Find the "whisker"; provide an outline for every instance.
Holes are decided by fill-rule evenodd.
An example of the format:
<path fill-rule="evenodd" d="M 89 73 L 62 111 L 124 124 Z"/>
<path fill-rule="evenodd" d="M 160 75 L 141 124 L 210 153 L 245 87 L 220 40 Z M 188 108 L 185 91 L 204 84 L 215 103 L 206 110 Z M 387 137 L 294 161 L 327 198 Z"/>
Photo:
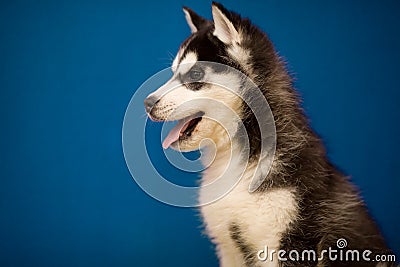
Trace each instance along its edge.
<path fill-rule="evenodd" d="M 167 50 L 168 55 L 170 60 L 171 65 L 175 57 L 173 53 Z"/>

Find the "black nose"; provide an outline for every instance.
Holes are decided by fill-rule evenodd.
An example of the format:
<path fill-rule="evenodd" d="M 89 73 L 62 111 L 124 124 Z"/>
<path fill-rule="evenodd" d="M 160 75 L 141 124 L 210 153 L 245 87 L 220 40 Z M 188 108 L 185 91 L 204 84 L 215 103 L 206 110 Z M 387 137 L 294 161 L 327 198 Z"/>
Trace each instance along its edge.
<path fill-rule="evenodd" d="M 150 112 L 155 104 L 159 101 L 158 100 L 156 97 L 152 96 L 148 97 L 144 100 L 144 102 L 145 108 L 147 113 L 151 113 Z"/>

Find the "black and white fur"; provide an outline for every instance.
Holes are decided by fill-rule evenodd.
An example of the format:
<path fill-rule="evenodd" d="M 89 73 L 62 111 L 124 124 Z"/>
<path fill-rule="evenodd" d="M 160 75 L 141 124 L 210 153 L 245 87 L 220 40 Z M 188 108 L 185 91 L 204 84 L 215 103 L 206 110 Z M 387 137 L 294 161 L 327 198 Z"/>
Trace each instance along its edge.
<path fill-rule="evenodd" d="M 345 238 L 348 243 L 348 249 L 370 250 L 377 254 L 386 254 L 390 253 L 376 225 L 370 216 L 356 189 L 345 175 L 338 170 L 328 159 L 322 141 L 312 129 L 300 105 L 300 101 L 284 63 L 277 53 L 268 37 L 247 19 L 227 10 L 220 4 L 212 3 L 213 21 L 206 20 L 187 8 L 183 9 L 192 34 L 181 46 L 172 66 L 174 75 L 169 82 L 149 96 L 146 103 L 149 116 L 156 120 L 179 120 L 200 111 L 204 113 L 210 112 L 208 105 L 198 105 L 173 113 L 182 103 L 196 98 L 209 97 L 222 102 L 239 113 L 249 136 L 250 146 L 249 164 L 243 177 L 235 188 L 224 197 L 213 203 L 200 208 L 207 234 L 215 245 L 221 266 L 227 267 L 244 266 L 387 266 L 376 262 L 329 262 L 326 258 L 322 261 L 298 262 L 258 261 L 256 252 L 267 245 L 269 249 L 289 251 L 295 249 L 299 251 L 312 249 L 319 252 L 330 247 L 335 248 L 338 238 Z M 260 151 L 260 133 L 255 117 L 250 110 L 237 96 L 213 85 L 207 85 L 207 75 L 213 75 L 214 79 L 228 79 L 233 87 L 240 87 L 240 83 L 228 74 L 207 70 L 203 80 L 194 87 L 187 85 L 176 85 L 188 74 L 198 61 L 208 61 L 221 63 L 235 68 L 249 76 L 262 91 L 273 113 L 277 137 L 276 151 L 271 170 L 262 185 L 254 193 L 249 193 L 248 188 Z M 242 162 L 240 138 L 229 139 L 224 128 L 214 121 L 203 118 L 196 126 L 191 135 L 181 139 L 170 146 L 183 151 L 189 151 L 198 149 L 203 138 L 211 138 L 217 146 L 217 152 L 211 165 L 203 172 L 202 183 L 208 183 L 223 174 L 228 159 L 234 161 L 239 171 Z M 235 123 L 221 114 L 221 124 L 235 127 Z M 241 174 L 233 167 L 227 175 L 234 176 Z M 205 156 L 207 159 L 207 147 L 203 147 Z M 233 157 L 229 159 L 232 144 Z M 200 198 L 204 197 L 200 191 Z"/>

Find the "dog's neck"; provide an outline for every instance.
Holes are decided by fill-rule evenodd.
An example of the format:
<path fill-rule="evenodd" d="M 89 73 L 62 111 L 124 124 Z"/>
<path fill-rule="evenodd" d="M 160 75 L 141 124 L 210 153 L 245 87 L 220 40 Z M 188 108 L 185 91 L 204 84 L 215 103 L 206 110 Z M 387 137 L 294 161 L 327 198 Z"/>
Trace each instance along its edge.
<path fill-rule="evenodd" d="M 221 178 L 222 179 L 239 179 L 242 174 L 248 166 L 248 162 L 244 158 L 242 147 L 236 142 L 232 142 L 232 145 L 219 147 L 216 148 L 212 146 L 206 147 L 202 150 L 202 162 L 205 168 L 203 172 L 203 182 L 209 183 Z"/>
<path fill-rule="evenodd" d="M 199 202 L 203 204 L 212 202 L 224 196 L 237 188 L 240 190 L 247 190 L 254 172 L 252 171 L 254 164 L 252 163 L 248 164 L 248 161 L 243 159 L 243 152 L 240 145 L 234 142 L 233 143 L 231 149 L 220 149 L 216 151 L 211 147 L 207 147 L 202 150 L 202 160 L 206 168 L 205 169 L 202 174 Z"/>

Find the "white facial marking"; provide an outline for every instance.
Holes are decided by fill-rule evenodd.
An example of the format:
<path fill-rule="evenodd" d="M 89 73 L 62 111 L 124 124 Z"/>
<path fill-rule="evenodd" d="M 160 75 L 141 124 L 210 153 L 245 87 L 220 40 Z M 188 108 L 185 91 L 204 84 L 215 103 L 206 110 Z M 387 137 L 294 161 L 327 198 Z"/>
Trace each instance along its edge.
<path fill-rule="evenodd" d="M 185 56 L 181 61 L 179 65 L 177 70 L 180 74 L 184 74 L 191 69 L 196 62 L 197 62 L 198 58 L 197 54 L 193 52 L 188 52 Z"/>
<path fill-rule="evenodd" d="M 179 49 L 178 53 L 177 54 L 172 63 L 172 66 L 171 67 L 173 72 L 175 72 L 178 66 L 179 59 L 180 59 L 183 53 L 184 49 Z"/>

